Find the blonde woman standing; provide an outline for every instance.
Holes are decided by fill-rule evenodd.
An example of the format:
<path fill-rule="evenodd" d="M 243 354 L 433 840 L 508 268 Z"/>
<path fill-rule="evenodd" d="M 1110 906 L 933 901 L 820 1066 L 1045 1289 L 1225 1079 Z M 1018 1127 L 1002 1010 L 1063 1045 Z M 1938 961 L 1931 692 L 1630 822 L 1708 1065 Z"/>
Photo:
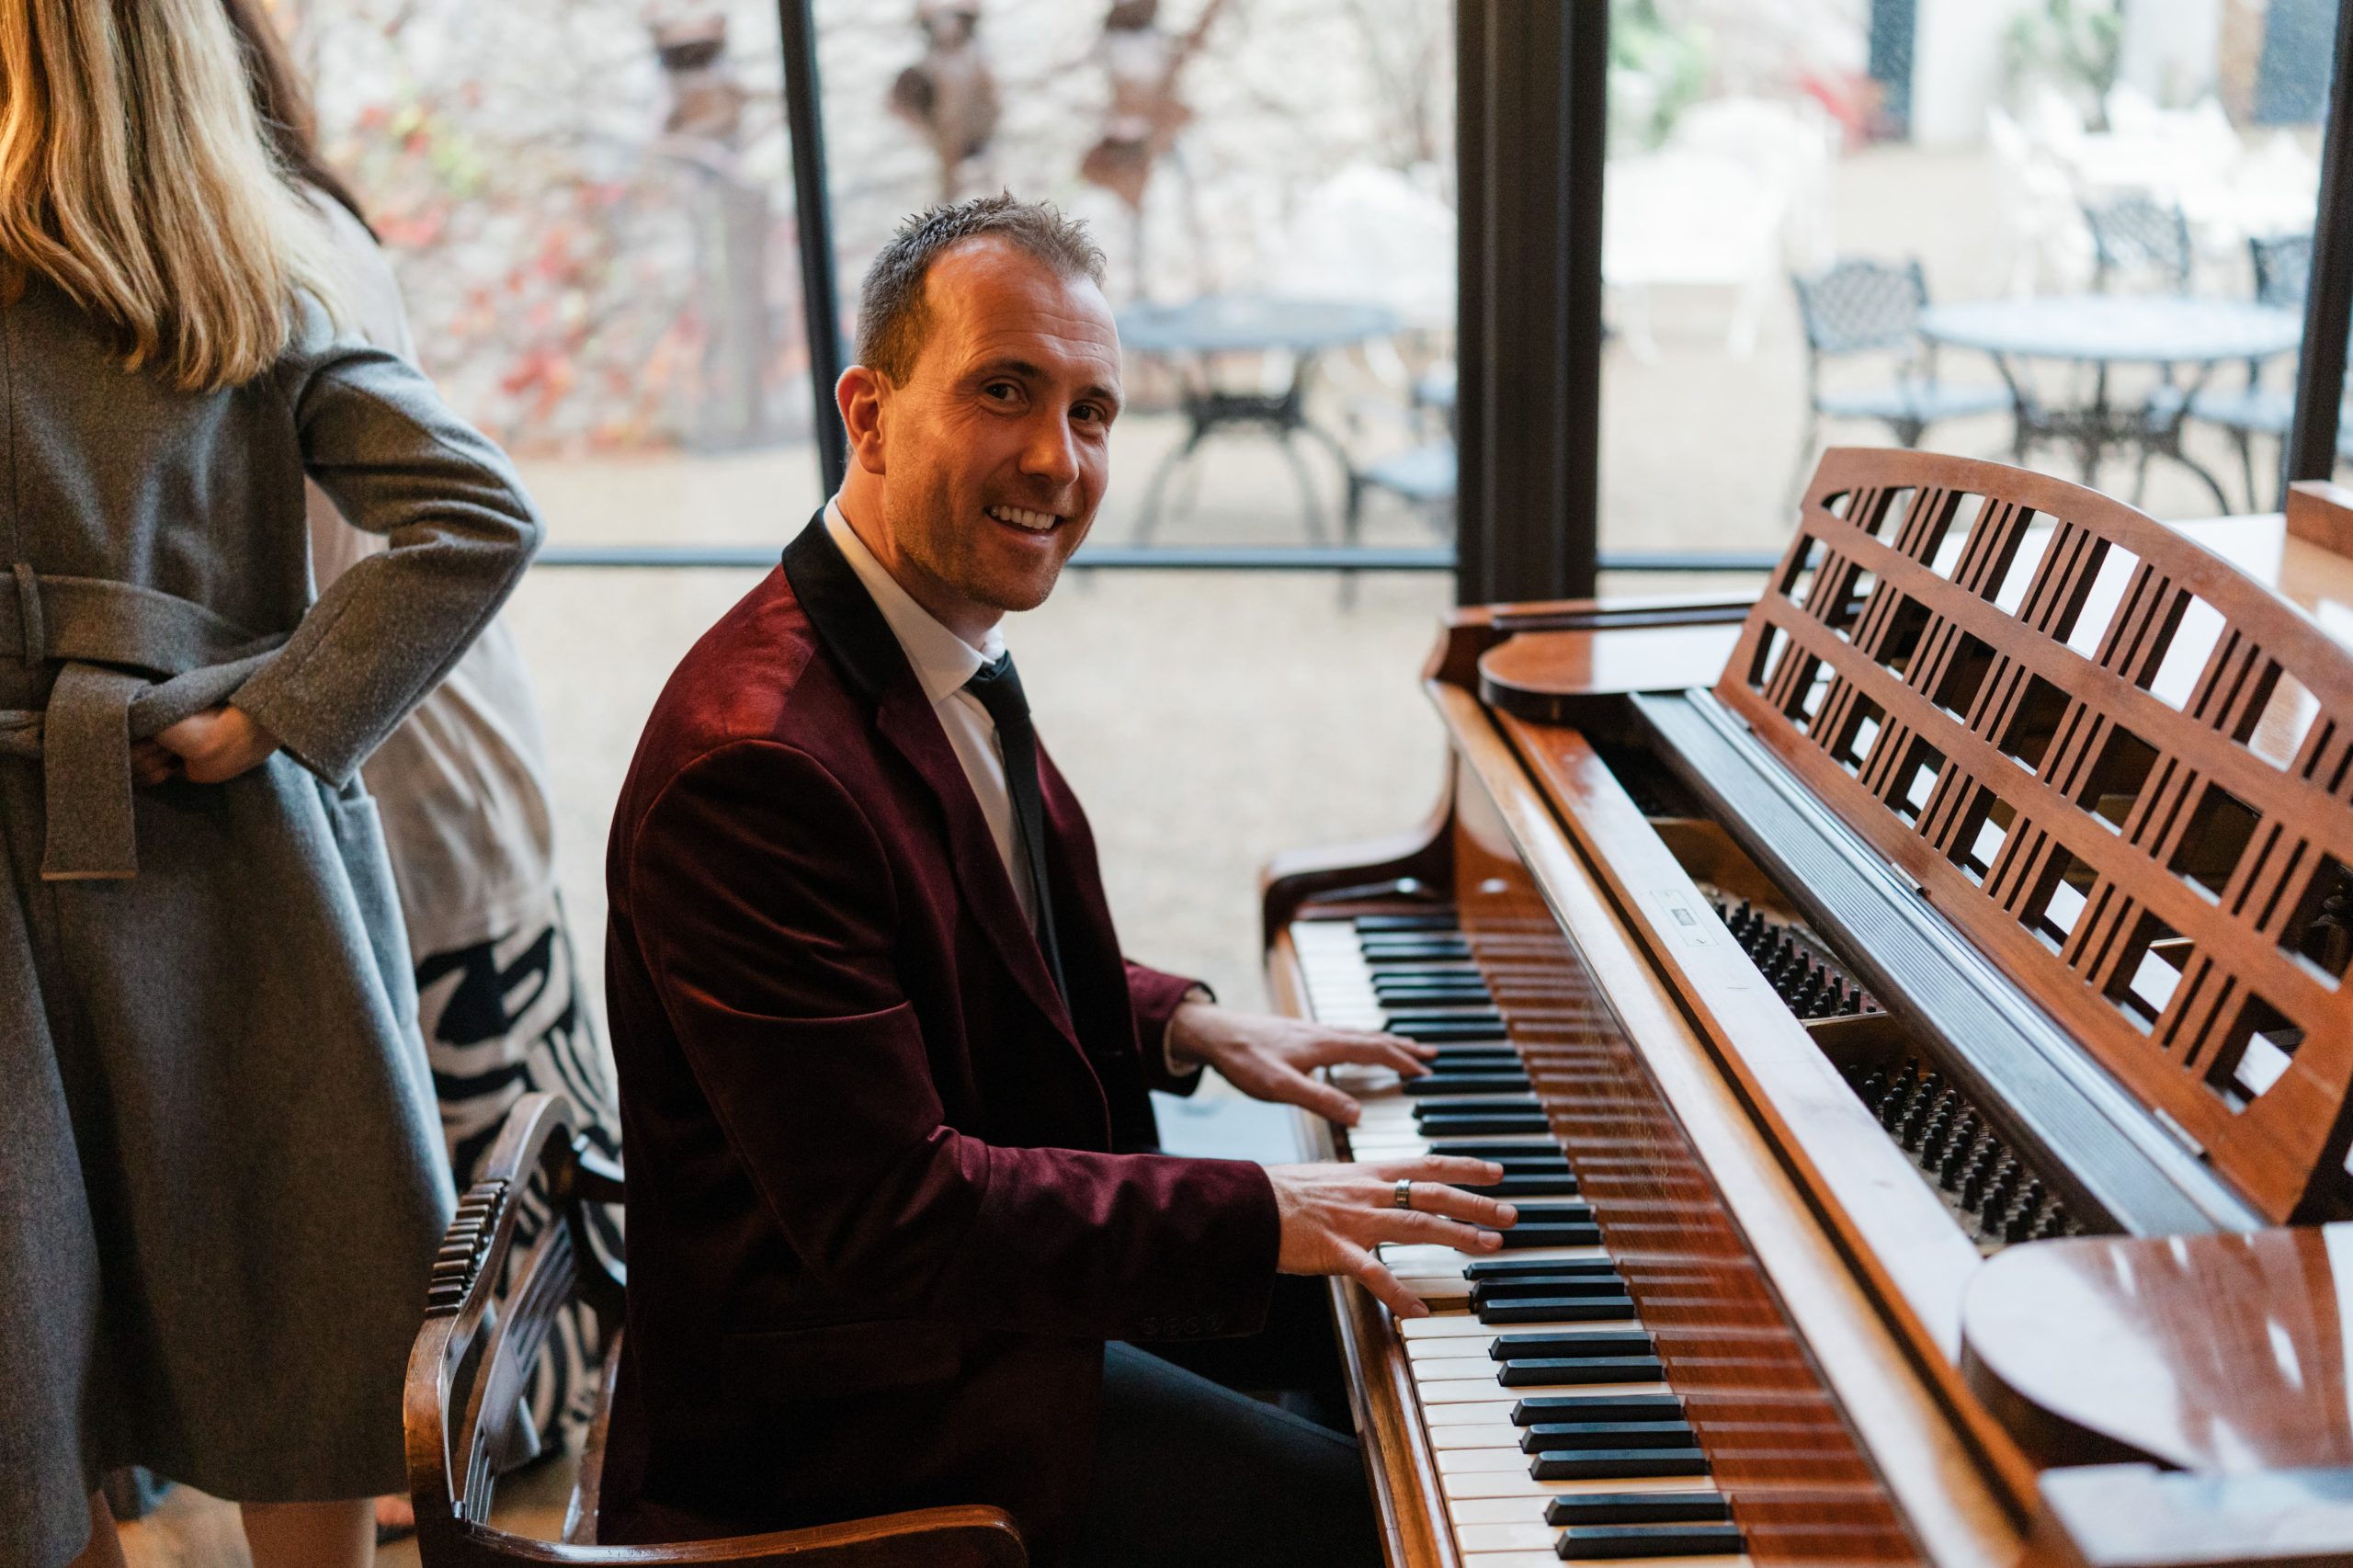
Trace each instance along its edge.
<path fill-rule="evenodd" d="M 220 0 L 0 0 L 0 1564 L 117 1563 L 120 1550 L 94 1489 L 106 1469 L 135 1463 L 240 1502 L 256 1568 L 359 1568 L 371 1551 L 368 1497 L 400 1486 L 400 1376 L 449 1195 L 403 933 L 373 805 L 354 780 L 359 763 L 460 655 L 520 575 L 539 525 L 504 457 L 446 410 L 415 369 L 336 328 L 334 248 L 318 214 L 268 155 Z M 307 472 L 349 520 L 390 541 L 313 602 L 302 482 Z"/>

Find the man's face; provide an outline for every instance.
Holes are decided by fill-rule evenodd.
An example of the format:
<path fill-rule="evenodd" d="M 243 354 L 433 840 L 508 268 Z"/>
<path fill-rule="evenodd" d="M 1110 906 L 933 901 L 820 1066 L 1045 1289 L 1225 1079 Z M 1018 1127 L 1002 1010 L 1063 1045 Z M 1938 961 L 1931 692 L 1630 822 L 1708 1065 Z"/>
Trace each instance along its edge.
<path fill-rule="evenodd" d="M 1099 290 L 1086 279 L 1069 280 L 1005 241 L 984 237 L 962 243 L 938 256 L 926 277 L 930 331 L 909 376 L 885 394 L 881 423 L 886 475 L 885 511 L 894 551 L 917 578 L 907 586 L 946 623 L 961 631 L 1041 604 L 1091 526 L 1108 478 L 1108 432 L 1120 408 L 1120 355 L 1112 316 Z"/>

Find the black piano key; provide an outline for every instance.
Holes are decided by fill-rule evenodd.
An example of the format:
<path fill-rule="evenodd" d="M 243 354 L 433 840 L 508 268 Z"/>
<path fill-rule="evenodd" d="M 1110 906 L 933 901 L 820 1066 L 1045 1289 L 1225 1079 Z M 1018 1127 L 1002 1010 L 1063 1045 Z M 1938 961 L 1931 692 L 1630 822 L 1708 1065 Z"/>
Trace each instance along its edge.
<path fill-rule="evenodd" d="M 1434 1011 L 1446 1008 L 1472 1009 L 1489 1013 L 1497 1011 L 1493 996 L 1483 989 L 1454 988 L 1424 984 L 1407 985 L 1379 985 L 1375 987 L 1373 1000 L 1385 1011 L 1415 1012 Z"/>
<path fill-rule="evenodd" d="M 1585 1449 L 1678 1449 L 1698 1447 L 1698 1436 L 1684 1420 L 1648 1422 L 1597 1422 L 1539 1423 L 1525 1428 L 1519 1444 L 1524 1452 L 1571 1451 Z"/>
<path fill-rule="evenodd" d="M 1440 1114 L 1452 1115 L 1492 1112 L 1509 1113 L 1540 1111 L 1540 1108 L 1532 1097 L 1521 1096 L 1495 1096 L 1443 1107 L 1419 1106 L 1414 1108 L 1416 1118 L 1427 1118 Z"/>
<path fill-rule="evenodd" d="M 1744 1549 L 1742 1533 L 1733 1524 L 1583 1526 L 1564 1529 L 1556 1547 L 1559 1557 L 1571 1561 L 1624 1561 L 1666 1557 L 1739 1554 Z"/>
<path fill-rule="evenodd" d="M 1528 1396 L 1516 1403 L 1511 1417 L 1516 1426 L 1529 1426 L 1549 1421 L 1660 1421 L 1683 1419 L 1684 1406 L 1680 1397 L 1672 1393 L 1642 1393 L 1638 1394 L 1584 1394 Z M 1555 1518 L 1554 1524 L 1568 1522 Z"/>
<path fill-rule="evenodd" d="M 1593 1223 L 1594 1218 L 1590 1205 L 1581 1201 L 1556 1201 L 1518 1205 L 1518 1217 L 1522 1223 Z"/>
<path fill-rule="evenodd" d="M 1500 1328 L 1516 1324 L 1569 1323 L 1615 1323 L 1634 1317 L 1634 1306 L 1631 1297 L 1519 1298 L 1486 1303 L 1472 1310 L 1481 1324 Z"/>
<path fill-rule="evenodd" d="M 1354 917 L 1352 924 L 1358 933 L 1417 931 L 1454 932 L 1460 928 L 1458 919 L 1451 912 L 1432 911 L 1364 915 Z"/>
<path fill-rule="evenodd" d="M 1664 1365 L 1654 1356 L 1609 1358 L 1528 1358 L 1505 1362 L 1500 1366 L 1497 1381 L 1504 1387 L 1515 1387 L 1663 1381 Z"/>
<path fill-rule="evenodd" d="M 1616 1264 L 1607 1257 L 1592 1259 L 1544 1260 L 1488 1259 L 1470 1262 L 1463 1268 L 1464 1277 L 1472 1282 L 1521 1278 L 1545 1276 L 1616 1278 Z"/>
<path fill-rule="evenodd" d="M 1603 1241 L 1599 1226 L 1592 1223 L 1552 1223 L 1524 1221 L 1496 1233 L 1501 1237 L 1500 1248 L 1506 1251 L 1557 1247 L 1599 1246 Z"/>
<path fill-rule="evenodd" d="M 1575 1322 L 1608 1322 L 1632 1317 L 1634 1310 L 1631 1297 L 1514 1297 L 1473 1306 L 1472 1312 L 1481 1323 L 1495 1325 L 1536 1323 Z"/>
<path fill-rule="evenodd" d="M 1566 1159 L 1550 1153 L 1548 1149 L 1535 1145 L 1522 1145 L 1522 1153 L 1515 1153 L 1506 1152 L 1484 1156 L 1502 1165 L 1506 1176 L 1565 1176 L 1574 1177 Z"/>
<path fill-rule="evenodd" d="M 1376 994 L 1384 996 L 1398 994 L 1426 992 L 1446 996 L 1469 995 L 1491 999 L 1492 994 L 1486 978 L 1474 967 L 1443 971 L 1431 971 L 1416 973 L 1392 969 L 1371 975 L 1371 983 Z"/>
<path fill-rule="evenodd" d="M 1456 1096 L 1485 1095 L 1530 1087 L 1530 1080 L 1523 1074 L 1483 1073 L 1480 1074 L 1438 1074 L 1404 1080 L 1401 1086 L 1405 1095 L 1419 1098 L 1440 1098 Z"/>
<path fill-rule="evenodd" d="M 1531 1477 L 1540 1480 L 1619 1479 L 1654 1476 L 1703 1476 L 1709 1473 L 1705 1453 L 1697 1448 L 1685 1449 L 1547 1451 L 1534 1455 L 1529 1467 Z"/>
<path fill-rule="evenodd" d="M 1436 1062 L 1421 1062 L 1434 1078 L 1518 1078 L 1521 1085 L 1516 1090 L 1496 1090 L 1496 1093 L 1527 1093 L 1527 1069 L 1517 1057 L 1450 1057 L 1441 1053 Z"/>
<path fill-rule="evenodd" d="M 1498 1022 L 1476 1019 L 1466 1022 L 1419 1021 L 1408 1024 L 1386 1023 L 1383 1031 L 1419 1043 L 1441 1044 L 1446 1042 L 1503 1040 L 1508 1038 Z"/>
<path fill-rule="evenodd" d="M 1501 1032 L 1504 1022 L 1499 1011 L 1492 1007 L 1483 1008 L 1468 1005 L 1446 1007 L 1425 1007 L 1386 1006 L 1383 1010 L 1389 1027 L 1392 1029 L 1425 1024 L 1449 1026 L 1484 1023 Z"/>
<path fill-rule="evenodd" d="M 1540 1110 L 1529 1109 L 1510 1112 L 1495 1111 L 1478 1112 L 1454 1111 L 1415 1119 L 1423 1134 L 1432 1138 L 1461 1135 L 1487 1135 L 1518 1132 L 1541 1132 L 1550 1126 Z M 1415 1108 L 1421 1111 L 1431 1108 L 1427 1105 Z M 1434 1153 L 1453 1153 L 1450 1149 Z"/>
<path fill-rule="evenodd" d="M 1578 1192 L 1576 1178 L 1564 1173 L 1528 1175 L 1507 1175 L 1498 1182 L 1474 1185 L 1457 1184 L 1464 1190 L 1480 1195 L 1512 1200 L 1536 1197 L 1570 1196 Z"/>
<path fill-rule="evenodd" d="M 1443 983 L 1469 980 L 1484 983 L 1483 973 L 1468 958 L 1444 958 L 1424 960 L 1389 960 L 1371 972 L 1370 979 L 1376 989 L 1384 984 L 1431 982 Z"/>
<path fill-rule="evenodd" d="M 1467 940 L 1458 937 L 1431 936 L 1427 937 L 1406 937 L 1367 939 L 1361 945 L 1362 955 L 1370 964 L 1426 962 L 1449 960 L 1470 960 L 1471 954 Z"/>
<path fill-rule="evenodd" d="M 1555 1144 L 1537 1141 L 1466 1142 L 1449 1148 L 1448 1153 L 1500 1161 L 1506 1164 L 1507 1175 L 1521 1170 L 1567 1169 L 1565 1157 Z"/>
<path fill-rule="evenodd" d="M 1491 1358 L 1499 1361 L 1530 1358 L 1616 1358 L 1655 1355 L 1654 1337 L 1644 1330 L 1617 1330 L 1571 1329 L 1552 1333 L 1522 1333 L 1501 1335 L 1490 1348 Z"/>
<path fill-rule="evenodd" d="M 1471 1286 L 1472 1302 L 1536 1295 L 1561 1296 L 1598 1296 L 1628 1294 L 1628 1289 L 1622 1278 L 1608 1266 L 1598 1269 L 1586 1268 L 1582 1260 L 1567 1260 L 1554 1267 L 1554 1270 L 1528 1276 L 1479 1279 Z"/>

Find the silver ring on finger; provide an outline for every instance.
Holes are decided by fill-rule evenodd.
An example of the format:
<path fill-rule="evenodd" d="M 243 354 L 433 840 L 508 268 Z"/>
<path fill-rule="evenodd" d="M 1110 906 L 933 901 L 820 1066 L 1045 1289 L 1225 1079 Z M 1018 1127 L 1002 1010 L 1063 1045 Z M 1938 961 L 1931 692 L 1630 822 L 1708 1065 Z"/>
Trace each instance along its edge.
<path fill-rule="evenodd" d="M 1412 1190 L 1415 1183 L 1410 1179 L 1400 1179 L 1395 1183 L 1392 1201 L 1393 1207 L 1401 1210 L 1413 1210 Z"/>

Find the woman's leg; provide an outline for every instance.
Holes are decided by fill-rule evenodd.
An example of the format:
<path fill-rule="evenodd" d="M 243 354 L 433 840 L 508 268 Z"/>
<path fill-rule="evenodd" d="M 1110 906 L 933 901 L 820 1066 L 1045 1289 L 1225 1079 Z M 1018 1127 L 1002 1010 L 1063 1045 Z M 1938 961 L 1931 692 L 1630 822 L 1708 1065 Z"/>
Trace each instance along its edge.
<path fill-rule="evenodd" d="M 84 1550 L 73 1560 L 67 1568 L 124 1568 L 125 1561 L 111 1510 L 102 1492 L 93 1494 L 89 1500 L 90 1520 L 90 1538 Z"/>
<path fill-rule="evenodd" d="M 244 1528 L 255 1568 L 370 1568 L 374 1556 L 374 1527 L 371 1503 L 368 1498 L 331 1503 L 241 1505 Z"/>

